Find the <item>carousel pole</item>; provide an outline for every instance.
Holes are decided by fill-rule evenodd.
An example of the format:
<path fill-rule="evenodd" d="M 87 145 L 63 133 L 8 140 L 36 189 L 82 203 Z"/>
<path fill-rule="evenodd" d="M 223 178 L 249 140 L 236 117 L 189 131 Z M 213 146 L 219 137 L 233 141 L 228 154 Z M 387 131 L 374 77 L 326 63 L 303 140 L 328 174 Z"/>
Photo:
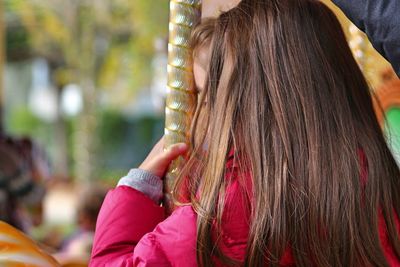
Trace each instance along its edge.
<path fill-rule="evenodd" d="M 168 72 L 165 127 L 165 137 L 166 147 L 179 142 L 183 142 L 188 143 L 190 126 L 192 116 L 196 103 L 196 95 L 194 91 L 194 83 L 192 67 L 192 60 L 191 49 L 189 45 L 189 40 L 192 29 L 199 20 L 201 13 L 201 0 L 170 0 L 170 7 L 169 37 L 168 50 Z M 173 205 L 171 197 L 172 191 L 172 186 L 178 174 L 183 159 L 179 158 L 172 163 L 165 179 L 165 195 L 164 202 L 167 212 L 173 211 Z"/>
<path fill-rule="evenodd" d="M 196 105 L 196 96 L 193 91 L 194 85 L 192 66 L 191 49 L 189 46 L 189 39 L 192 28 L 200 19 L 200 17 L 214 17 L 219 15 L 219 12 L 228 10 L 238 4 L 241 0 L 170 0 L 170 13 L 168 55 L 168 78 L 166 108 L 165 139 L 167 147 L 175 143 L 182 142 L 188 143 L 191 120 L 194 109 Z M 179 167 L 184 159 L 181 158 L 172 163 L 165 180 L 165 197 L 164 204 L 170 213 L 173 209 L 173 204 L 171 198 L 173 183 L 179 172 Z"/>

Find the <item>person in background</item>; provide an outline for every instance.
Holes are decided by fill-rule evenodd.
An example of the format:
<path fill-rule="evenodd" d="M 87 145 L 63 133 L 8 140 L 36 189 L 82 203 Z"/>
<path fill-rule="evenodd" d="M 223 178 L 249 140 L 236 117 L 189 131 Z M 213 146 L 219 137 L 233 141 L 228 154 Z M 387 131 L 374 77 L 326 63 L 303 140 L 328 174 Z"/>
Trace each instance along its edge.
<path fill-rule="evenodd" d="M 77 215 L 77 229 L 68 237 L 64 241 L 59 252 L 55 256 L 60 262 L 64 262 L 78 259 L 88 262 L 92 248 L 97 218 L 104 199 L 107 192 L 107 188 L 103 186 L 94 184 L 86 188 L 81 192 L 78 200 Z"/>
<path fill-rule="evenodd" d="M 37 226 L 42 223 L 42 209 L 43 199 L 45 195 L 45 186 L 42 179 L 48 174 L 42 176 L 36 169 L 37 164 L 34 162 L 39 162 L 40 158 L 33 152 L 36 146 L 28 139 L 18 139 L 3 135 L 0 141 L 0 220 L 1 220 L 27 233 L 29 233 L 33 226 Z"/>

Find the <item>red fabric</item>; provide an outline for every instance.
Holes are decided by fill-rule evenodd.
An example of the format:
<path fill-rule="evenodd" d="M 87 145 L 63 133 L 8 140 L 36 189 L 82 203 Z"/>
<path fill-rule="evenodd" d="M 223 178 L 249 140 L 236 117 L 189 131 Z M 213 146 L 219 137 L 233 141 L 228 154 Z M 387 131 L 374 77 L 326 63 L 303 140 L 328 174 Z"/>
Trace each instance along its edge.
<path fill-rule="evenodd" d="M 147 196 L 132 188 L 122 186 L 110 191 L 105 200 L 98 219 L 90 266 L 196 266 L 196 214 L 190 206 L 179 207 L 172 215 L 165 219 L 163 208 L 156 205 Z M 245 204 L 248 197 L 243 189 L 243 181 L 237 178 L 235 161 L 230 160 L 227 165 L 230 170 L 227 175 L 230 184 L 227 190 L 226 205 L 222 220 L 222 227 L 218 242 L 219 246 L 226 255 L 240 261 L 244 260 L 249 229 L 250 208 Z M 396 257 L 388 239 L 382 214 L 379 214 L 379 232 L 382 246 L 390 266 L 400 266 L 400 261 Z M 291 251 L 288 249 L 281 260 L 281 266 L 295 266 Z M 400 224 L 397 217 L 397 225 L 400 232 Z"/>

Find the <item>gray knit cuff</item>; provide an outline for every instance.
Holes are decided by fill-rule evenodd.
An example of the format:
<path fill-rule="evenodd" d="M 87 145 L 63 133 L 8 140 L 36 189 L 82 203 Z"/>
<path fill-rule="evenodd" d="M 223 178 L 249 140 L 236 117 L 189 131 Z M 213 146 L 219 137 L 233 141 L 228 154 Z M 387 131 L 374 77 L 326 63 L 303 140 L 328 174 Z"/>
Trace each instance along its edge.
<path fill-rule="evenodd" d="M 143 193 L 152 199 L 155 203 L 159 204 L 163 196 L 163 183 L 161 179 L 157 176 L 147 171 L 140 169 L 131 169 L 128 174 L 124 177 L 120 179 L 117 186 L 128 186 L 139 191 Z"/>

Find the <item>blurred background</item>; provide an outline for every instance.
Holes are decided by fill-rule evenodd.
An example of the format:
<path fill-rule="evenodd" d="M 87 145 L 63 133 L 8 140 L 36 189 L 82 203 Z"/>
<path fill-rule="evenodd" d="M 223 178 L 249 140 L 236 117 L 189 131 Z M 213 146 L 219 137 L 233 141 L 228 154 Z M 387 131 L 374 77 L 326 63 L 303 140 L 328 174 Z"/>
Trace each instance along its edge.
<path fill-rule="evenodd" d="M 67 252 L 79 256 L 91 248 L 81 248 L 90 243 L 91 236 L 86 234 L 92 231 L 101 202 L 107 188 L 114 186 L 117 180 L 131 168 L 138 165 L 163 133 L 167 56 L 169 2 L 165 0 L 87 0 L 0 0 L 0 7 L 0 80 L 1 131 L 0 160 L 2 166 L 0 184 L 9 180 L 19 180 L 15 190 L 10 196 L 0 192 L 0 201 L 4 207 L 2 216 L 44 244 L 50 252 Z M 32 187 L 38 187 L 33 195 L 38 199 L 28 198 Z M 83 244 L 70 244 L 80 238 Z M 34 177 L 34 182 L 29 182 L 27 176 Z"/>
<path fill-rule="evenodd" d="M 119 178 L 142 161 L 153 145 L 163 135 L 167 55 L 169 0 L 0 0 L 0 154 L 0 219 L 10 223 L 27 233 L 61 261 L 75 260 L 85 262 L 89 255 L 97 214 L 107 189 L 113 187 Z M 324 1 L 336 11 L 342 23 L 354 52 L 383 108 L 383 113 L 377 107 L 377 113 L 395 156 L 400 164 L 400 81 L 385 60 L 379 56 L 365 39 L 329 1 Z"/>

